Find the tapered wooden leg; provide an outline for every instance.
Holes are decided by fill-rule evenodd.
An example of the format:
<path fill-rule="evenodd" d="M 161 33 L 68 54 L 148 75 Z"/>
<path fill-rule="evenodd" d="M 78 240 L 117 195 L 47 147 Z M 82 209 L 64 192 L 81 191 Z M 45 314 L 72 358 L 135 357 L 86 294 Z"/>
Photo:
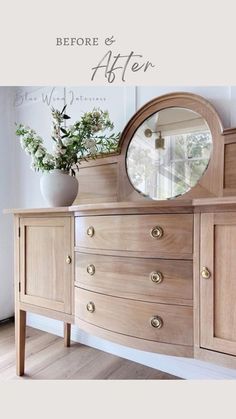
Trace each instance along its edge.
<path fill-rule="evenodd" d="M 64 323 L 64 346 L 66 347 L 70 347 L 71 331 L 71 324 L 67 323 Z"/>
<path fill-rule="evenodd" d="M 21 310 L 16 309 L 15 320 L 15 331 L 16 353 L 16 373 L 19 377 L 20 376 L 24 375 L 25 359 L 25 347 L 26 325 L 26 312 Z"/>

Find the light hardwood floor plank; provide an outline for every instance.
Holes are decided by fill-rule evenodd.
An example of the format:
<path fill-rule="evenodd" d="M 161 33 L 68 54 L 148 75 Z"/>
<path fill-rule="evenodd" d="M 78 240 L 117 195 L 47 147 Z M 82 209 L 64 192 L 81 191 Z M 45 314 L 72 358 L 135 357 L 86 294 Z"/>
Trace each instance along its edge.
<path fill-rule="evenodd" d="M 63 380 L 76 380 L 91 379 L 95 380 L 106 379 L 116 380 L 121 379 L 155 379 L 162 380 L 179 378 L 128 360 L 124 359 L 78 343 L 72 342 L 69 348 L 64 347 L 63 338 L 29 327 L 26 330 L 26 374 L 22 377 L 17 377 L 15 369 L 15 353 L 14 330 L 14 326 L 11 322 L 11 324 L 0 326 L 0 380 L 26 380 L 30 379 L 37 380 L 46 380 L 50 379 Z"/>

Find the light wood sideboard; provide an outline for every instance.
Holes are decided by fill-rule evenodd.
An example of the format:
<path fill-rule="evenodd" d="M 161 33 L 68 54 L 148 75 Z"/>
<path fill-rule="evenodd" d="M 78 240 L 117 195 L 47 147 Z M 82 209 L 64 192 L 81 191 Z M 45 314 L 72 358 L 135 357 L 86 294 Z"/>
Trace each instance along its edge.
<path fill-rule="evenodd" d="M 17 374 L 24 375 L 25 331 L 26 311 L 37 313 L 65 322 L 65 346 L 70 345 L 70 324 L 76 324 L 85 331 L 111 341 L 142 350 L 176 356 L 193 357 L 218 363 L 232 367 L 236 367 L 236 339 L 234 327 L 236 290 L 234 269 L 235 263 L 236 199 L 230 198 L 182 200 L 176 207 L 174 201 L 150 202 L 132 204 L 128 202 L 118 206 L 114 203 L 84 205 L 67 208 L 15 210 L 15 285 L 16 309 Z"/>
<path fill-rule="evenodd" d="M 79 174 L 80 192 L 73 206 L 66 208 L 20 209 L 7 211 L 14 213 L 15 227 L 15 295 L 16 319 L 17 375 L 24 375 L 26 311 L 38 313 L 64 322 L 65 346 L 70 346 L 70 325 L 74 324 L 89 333 L 120 344 L 142 350 L 170 355 L 196 358 L 236 369 L 236 279 L 236 167 L 234 157 L 236 153 L 236 129 L 224 129 L 218 115 L 212 106 L 204 99 L 188 93 L 176 93 L 171 95 L 165 95 L 150 102 L 138 111 L 129 122 L 122 133 L 118 154 L 84 163 Z M 201 177 L 192 188 L 172 199 L 153 200 L 138 192 L 128 177 L 126 158 L 130 143 L 137 130 L 149 117 L 163 109 L 172 109 L 176 107 L 180 113 L 186 109 L 203 118 L 210 130 L 212 141 L 212 148 L 209 161 Z M 186 164 L 193 158 L 189 155 Z"/>

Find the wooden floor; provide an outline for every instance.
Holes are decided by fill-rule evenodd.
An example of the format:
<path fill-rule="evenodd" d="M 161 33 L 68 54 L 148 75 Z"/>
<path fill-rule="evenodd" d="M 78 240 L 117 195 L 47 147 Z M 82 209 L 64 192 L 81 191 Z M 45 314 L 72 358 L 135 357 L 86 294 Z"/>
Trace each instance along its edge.
<path fill-rule="evenodd" d="M 109 380 L 130 379 L 147 379 L 168 380 L 177 379 L 179 378 L 157 370 L 112 355 L 93 348 L 72 342 L 71 348 L 64 348 L 62 338 L 28 327 L 27 326 L 26 345 L 26 375 L 18 378 L 15 374 L 15 356 L 14 333 L 14 326 L 12 322 L 11 324 L 0 325 L 0 380 L 5 380 L 18 379 L 23 380 L 28 379 L 43 380 L 52 379 L 111 379 Z"/>

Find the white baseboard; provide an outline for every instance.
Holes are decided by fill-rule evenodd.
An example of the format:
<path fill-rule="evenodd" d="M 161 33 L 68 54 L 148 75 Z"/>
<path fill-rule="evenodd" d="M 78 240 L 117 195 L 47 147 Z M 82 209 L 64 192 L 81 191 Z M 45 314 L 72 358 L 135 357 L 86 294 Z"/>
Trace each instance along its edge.
<path fill-rule="evenodd" d="M 90 335 L 84 332 L 77 327 L 73 325 L 71 337 L 73 341 L 81 343 L 115 355 L 174 375 L 181 378 L 188 379 L 236 379 L 236 370 L 222 367 L 201 361 L 192 359 L 169 356 L 150 353 L 125 347 Z M 27 325 L 59 336 L 63 336 L 63 324 L 62 322 L 31 313 L 27 313 Z"/>

